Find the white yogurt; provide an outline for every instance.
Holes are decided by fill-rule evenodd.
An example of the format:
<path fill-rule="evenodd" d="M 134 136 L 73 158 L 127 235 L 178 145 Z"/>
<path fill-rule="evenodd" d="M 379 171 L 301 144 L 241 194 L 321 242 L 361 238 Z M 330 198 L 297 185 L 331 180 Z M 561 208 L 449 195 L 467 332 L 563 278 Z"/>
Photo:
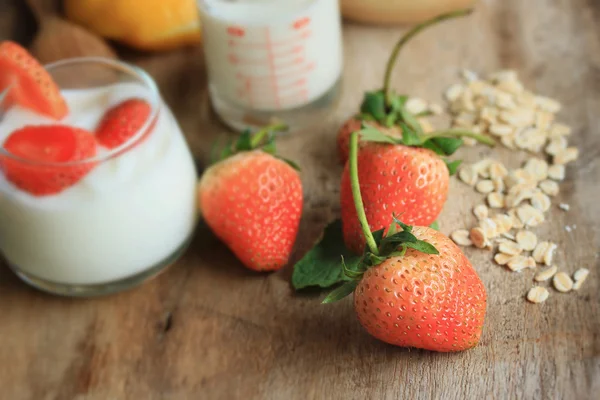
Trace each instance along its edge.
<path fill-rule="evenodd" d="M 10 264 L 29 274 L 54 283 L 81 285 L 113 282 L 138 274 L 168 258 L 190 237 L 196 221 L 196 173 L 192 158 L 179 127 L 167 106 L 162 103 L 155 127 L 145 140 L 121 155 L 100 163 L 83 179 L 73 186 L 55 195 L 36 197 L 18 189 L 0 174 L 0 249 Z M 123 83 L 99 89 L 71 90 L 62 91 L 71 112 L 61 123 L 76 126 L 93 131 L 108 108 L 130 97 L 149 97 L 146 87 L 131 83 Z M 0 143 L 13 131 L 25 125 L 50 124 L 55 122 L 23 109 L 15 108 L 8 112 L 0 124 Z"/>
<path fill-rule="evenodd" d="M 300 107 L 318 99 L 331 89 L 342 75 L 342 46 L 340 14 L 338 0 L 198 0 L 202 22 L 205 57 L 212 92 L 222 101 L 230 102 L 251 110 L 284 110 Z"/>

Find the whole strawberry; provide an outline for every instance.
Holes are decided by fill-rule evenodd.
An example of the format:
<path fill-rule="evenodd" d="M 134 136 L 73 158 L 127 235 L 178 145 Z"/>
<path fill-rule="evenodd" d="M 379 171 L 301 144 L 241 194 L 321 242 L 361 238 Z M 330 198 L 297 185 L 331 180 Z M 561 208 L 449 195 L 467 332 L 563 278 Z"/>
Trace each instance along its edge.
<path fill-rule="evenodd" d="M 281 125 L 263 129 L 252 137 L 248 130 L 242 135 L 235 146 L 223 155 L 223 159 L 207 169 L 199 183 L 199 206 L 204 219 L 213 232 L 225 243 L 242 263 L 251 270 L 266 271 L 277 270 L 286 265 L 296 238 L 303 205 L 302 184 L 297 170 L 288 162 L 276 157 L 274 151 L 272 131 L 282 129 Z M 271 136 L 263 146 L 262 141 L 267 135 Z"/>
<path fill-rule="evenodd" d="M 359 188 L 360 180 L 358 176 L 358 133 L 353 133 L 351 138 L 349 166 L 351 176 L 353 200 L 366 243 L 366 248 L 362 257 L 349 268 L 343 262 L 343 267 L 346 283 L 331 292 L 323 303 L 331 303 L 353 293 L 355 310 L 360 324 L 374 337 L 390 344 L 442 352 L 459 351 L 474 347 L 479 343 L 485 318 L 487 295 L 481 280 L 464 254 L 449 238 L 431 228 L 409 226 L 392 216 L 392 222 L 386 230 L 371 231 L 367 222 L 363 200 Z"/>
<path fill-rule="evenodd" d="M 409 248 L 403 256 L 393 256 L 366 271 L 354 291 L 354 305 L 360 324 L 373 336 L 387 343 L 399 346 L 406 346 L 444 352 L 465 350 L 476 346 L 480 339 L 486 312 L 486 292 L 483 284 L 469 261 L 457 245 L 444 235 L 429 227 L 413 227 L 412 234 L 419 240 L 425 241 L 438 249 L 438 254 L 428 254 Z"/>
<path fill-rule="evenodd" d="M 376 143 L 358 149 L 358 177 L 360 184 L 360 190 L 365 206 L 366 217 L 372 232 L 388 226 L 390 217 L 393 213 L 401 215 L 403 222 L 411 225 L 428 226 L 433 223 L 441 212 L 448 196 L 449 180 L 449 170 L 444 161 L 433 151 L 425 148 Z M 358 254 L 364 252 L 365 238 L 355 209 L 351 184 L 349 165 L 346 163 L 341 182 L 340 201 L 344 240 L 347 247 Z"/>

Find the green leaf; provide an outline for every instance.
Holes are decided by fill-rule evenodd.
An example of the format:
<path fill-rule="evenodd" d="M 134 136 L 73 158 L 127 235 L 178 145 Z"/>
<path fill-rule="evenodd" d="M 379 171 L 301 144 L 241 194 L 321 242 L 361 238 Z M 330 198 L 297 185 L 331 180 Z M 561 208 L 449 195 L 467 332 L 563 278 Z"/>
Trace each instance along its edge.
<path fill-rule="evenodd" d="M 423 148 L 425 148 L 429 149 L 433 151 L 437 154 L 442 156 L 445 155 L 445 154 L 442 148 L 441 148 L 432 140 L 426 140 L 422 145 Z"/>
<path fill-rule="evenodd" d="M 437 220 L 433 222 L 429 227 L 433 229 L 437 231 L 441 230 L 439 228 L 439 224 Z"/>
<path fill-rule="evenodd" d="M 386 118 L 385 96 L 382 91 L 378 91 L 374 92 L 369 92 L 365 93 L 364 99 L 361 108 L 361 112 L 372 115 L 377 121 L 382 121 Z"/>
<path fill-rule="evenodd" d="M 432 245 L 426 242 L 421 240 L 417 240 L 416 242 L 407 242 L 402 244 L 408 248 L 412 248 L 418 251 L 422 252 L 426 254 L 439 254 L 438 250 Z"/>
<path fill-rule="evenodd" d="M 418 146 L 422 144 L 422 142 L 417 133 L 405 123 L 401 121 L 400 125 L 402 129 L 402 143 L 408 146 Z"/>
<path fill-rule="evenodd" d="M 251 130 L 247 129 L 242 132 L 238 138 L 238 139 L 235 144 L 235 151 L 239 152 L 242 151 L 247 151 L 252 150 L 252 134 Z"/>
<path fill-rule="evenodd" d="M 399 116 L 397 112 L 393 111 L 392 112 L 388 114 L 385 120 L 385 123 L 386 127 L 391 128 L 397 121 Z"/>
<path fill-rule="evenodd" d="M 289 165 L 294 169 L 298 171 L 301 171 L 301 169 L 299 165 L 293 161 L 285 158 L 279 157 L 275 157 L 283 161 Z"/>
<path fill-rule="evenodd" d="M 379 245 L 382 241 L 384 233 L 384 229 L 380 229 L 380 230 L 372 232 L 376 245 L 379 246 Z"/>
<path fill-rule="evenodd" d="M 313 286 L 324 288 L 332 286 L 340 282 L 347 281 L 350 279 L 343 273 L 343 266 L 339 259 L 342 255 L 346 264 L 349 269 L 356 269 L 361 259 L 360 257 L 353 254 L 345 247 L 342 234 L 342 225 L 340 220 L 336 220 L 326 227 L 322 238 L 302 259 L 295 264 L 292 276 L 292 285 L 296 290 Z"/>
<path fill-rule="evenodd" d="M 423 133 L 422 127 L 416 117 L 411 113 L 403 106 L 398 109 L 402 119 L 411 129 L 417 133 L 417 135 L 422 135 Z"/>
<path fill-rule="evenodd" d="M 393 96 L 391 100 L 391 106 L 394 111 L 400 111 L 400 109 L 404 107 L 404 105 L 408 99 L 408 96 L 403 95 L 399 95 L 397 96 Z"/>
<path fill-rule="evenodd" d="M 371 127 L 367 127 L 360 130 L 360 139 L 363 141 L 375 142 L 382 143 L 397 144 L 398 142 L 396 139 L 384 134 L 379 130 L 375 128 Z"/>
<path fill-rule="evenodd" d="M 451 155 L 461 147 L 463 143 L 462 139 L 458 138 L 439 137 L 435 137 L 428 140 L 427 142 L 432 142 L 444 153 L 441 153 L 448 156 Z"/>
<path fill-rule="evenodd" d="M 358 284 L 358 281 L 349 281 L 340 286 L 331 292 L 329 294 L 322 302 L 322 304 L 328 304 L 336 302 L 344 298 L 353 293 L 355 289 Z"/>
<path fill-rule="evenodd" d="M 369 264 L 371 266 L 375 266 L 380 264 L 387 260 L 387 257 L 383 256 L 378 256 L 374 254 L 370 253 L 368 254 Z"/>
<path fill-rule="evenodd" d="M 401 231 L 391 236 L 387 237 L 382 240 L 382 243 L 397 243 L 416 242 L 417 238 L 410 232 L 406 231 Z"/>
<path fill-rule="evenodd" d="M 398 232 L 398 224 L 394 220 L 390 225 L 387 231 L 386 236 L 387 237 L 391 236 Z"/>
<path fill-rule="evenodd" d="M 262 146 L 262 150 L 267 153 L 275 156 L 276 150 L 275 135 L 270 135 L 268 139 L 264 145 Z"/>
<path fill-rule="evenodd" d="M 462 161 L 463 160 L 458 160 L 452 161 L 445 159 L 444 160 L 444 161 L 448 169 L 449 173 L 450 176 L 455 175 L 459 166 L 461 165 Z"/>
<path fill-rule="evenodd" d="M 410 226 L 404 223 L 394 214 L 393 217 L 394 221 L 405 231 L 410 232 L 412 231 L 412 226 Z"/>

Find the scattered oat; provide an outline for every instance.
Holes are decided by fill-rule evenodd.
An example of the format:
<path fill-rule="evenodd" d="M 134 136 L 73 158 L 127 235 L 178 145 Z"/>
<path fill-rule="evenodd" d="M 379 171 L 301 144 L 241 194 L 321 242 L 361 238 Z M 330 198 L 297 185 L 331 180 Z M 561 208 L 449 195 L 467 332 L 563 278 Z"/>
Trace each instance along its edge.
<path fill-rule="evenodd" d="M 579 151 L 577 148 L 573 147 L 569 147 L 569 148 L 563 150 L 556 154 L 553 159 L 553 163 L 556 164 L 563 165 L 576 160 L 577 159 L 579 155 Z"/>
<path fill-rule="evenodd" d="M 494 184 L 491 180 L 487 179 L 478 182 L 475 187 L 478 192 L 484 194 L 492 192 L 494 189 Z"/>
<path fill-rule="evenodd" d="M 552 265 L 552 262 L 555 250 L 557 249 L 557 245 L 553 243 L 549 243 L 548 247 L 545 252 L 543 256 L 543 260 L 544 264 L 549 266 Z"/>
<path fill-rule="evenodd" d="M 428 110 L 428 108 L 427 104 L 423 99 L 417 98 L 410 98 L 406 101 L 405 106 L 405 108 L 411 113 L 417 115 L 415 114 L 420 114 Z"/>
<path fill-rule="evenodd" d="M 504 124 L 496 123 L 498 124 L 492 124 L 489 129 L 489 131 L 492 135 L 499 136 L 506 136 L 510 135 L 514 133 L 514 128 L 508 125 Z"/>
<path fill-rule="evenodd" d="M 541 282 L 546 281 L 553 277 L 556 273 L 558 269 L 556 266 L 552 266 L 538 272 L 534 277 L 534 281 Z"/>
<path fill-rule="evenodd" d="M 487 199 L 488 205 L 492 208 L 503 208 L 504 206 L 504 196 L 502 193 L 498 192 L 493 192 L 488 194 Z"/>
<path fill-rule="evenodd" d="M 500 162 L 495 161 L 497 162 L 492 162 L 489 166 L 489 175 L 492 180 L 500 178 L 503 178 L 508 175 L 508 171 L 504 165 Z"/>
<path fill-rule="evenodd" d="M 527 300 L 535 304 L 541 303 L 547 300 L 549 296 L 549 293 L 547 289 L 543 287 L 538 286 L 534 286 L 528 291 L 527 296 Z"/>
<path fill-rule="evenodd" d="M 542 212 L 545 212 L 549 210 L 551 205 L 551 200 L 546 194 L 538 192 L 531 197 L 530 201 L 532 206 L 538 210 Z"/>
<path fill-rule="evenodd" d="M 507 216 L 508 214 L 511 218 L 513 223 L 513 228 L 520 229 L 524 227 L 524 225 L 520 219 L 518 217 L 516 211 L 516 209 L 512 209 L 508 211 Z"/>
<path fill-rule="evenodd" d="M 454 84 L 448 88 L 445 93 L 445 96 L 448 101 L 453 102 L 459 98 L 463 93 L 465 90 L 465 86 L 461 84 Z"/>
<path fill-rule="evenodd" d="M 540 224 L 540 223 L 544 222 L 545 218 L 543 213 L 529 204 L 525 204 L 520 206 L 517 210 L 517 215 L 521 221 L 525 226 L 529 226 L 534 227 Z"/>
<path fill-rule="evenodd" d="M 474 147 L 478 143 L 474 138 L 468 137 L 464 137 L 463 139 L 462 137 L 463 143 L 463 144 L 469 147 Z"/>
<path fill-rule="evenodd" d="M 541 181 L 545 180 L 548 176 L 548 169 L 549 167 L 547 162 L 543 160 L 536 158 L 531 158 L 525 163 L 524 170 L 528 172 L 536 181 Z"/>
<path fill-rule="evenodd" d="M 501 193 L 504 192 L 505 188 L 504 180 L 501 178 L 500 177 L 492 179 L 492 181 L 494 185 L 494 190 Z"/>
<path fill-rule="evenodd" d="M 551 165 L 548 170 L 548 177 L 554 180 L 559 181 L 563 181 L 565 178 L 565 166 L 563 165 Z"/>
<path fill-rule="evenodd" d="M 564 272 L 559 272 L 553 276 L 553 285 L 557 291 L 564 293 L 571 291 L 574 283 L 570 276 Z"/>
<path fill-rule="evenodd" d="M 496 233 L 497 235 L 501 235 L 507 233 L 512 229 L 513 225 L 513 221 L 512 217 L 506 214 L 500 214 L 493 217 L 492 220 L 496 225 Z"/>
<path fill-rule="evenodd" d="M 565 203 L 560 203 L 559 206 L 560 209 L 564 211 L 569 211 L 570 209 L 570 205 Z"/>
<path fill-rule="evenodd" d="M 545 180 L 541 182 L 540 182 L 539 186 L 541 190 L 549 196 L 554 196 L 558 195 L 559 191 L 559 187 L 557 182 L 552 180 Z"/>
<path fill-rule="evenodd" d="M 579 290 L 587 278 L 589 274 L 589 270 L 586 268 L 580 268 L 575 272 L 573 277 L 575 281 L 573 286 L 573 290 Z"/>
<path fill-rule="evenodd" d="M 498 227 L 496 223 L 493 219 L 489 218 L 482 219 L 479 223 L 480 228 L 484 231 L 486 238 L 492 238 L 497 237 L 499 233 L 497 231 Z"/>
<path fill-rule="evenodd" d="M 532 232 L 525 230 L 520 230 L 516 235 L 516 240 L 522 249 L 526 251 L 532 251 L 536 248 L 538 240 L 536 235 Z"/>
<path fill-rule="evenodd" d="M 572 131 L 572 129 L 568 126 L 564 124 L 560 123 L 554 123 L 549 130 L 549 137 L 552 138 L 567 136 L 571 135 Z"/>
<path fill-rule="evenodd" d="M 483 204 L 481 204 L 474 207 L 473 212 L 479 221 L 488 217 L 489 213 L 487 206 Z"/>
<path fill-rule="evenodd" d="M 479 248 L 484 248 L 489 245 L 488 239 L 483 229 L 479 227 L 475 227 L 470 230 L 470 240 L 472 241 L 473 245 Z"/>
<path fill-rule="evenodd" d="M 500 253 L 501 252 L 494 254 L 494 259 L 497 264 L 501 265 L 505 265 L 509 262 L 515 257 L 513 256 L 508 254 Z"/>
<path fill-rule="evenodd" d="M 499 245 L 499 250 L 501 253 L 513 256 L 520 255 L 523 250 L 519 244 L 515 242 L 508 240 L 506 240 Z"/>
<path fill-rule="evenodd" d="M 539 242 L 533 251 L 532 255 L 537 263 L 543 263 L 544 261 L 544 257 L 546 253 L 549 249 L 552 243 L 545 241 L 542 242 Z"/>
<path fill-rule="evenodd" d="M 507 264 L 508 268 L 515 272 L 517 272 L 527 268 L 535 268 L 536 264 L 532 257 L 529 257 L 521 255 L 517 255 L 512 258 Z"/>
<path fill-rule="evenodd" d="M 543 96 L 536 96 L 535 99 L 537 106 L 543 110 L 554 114 L 561 110 L 561 104 L 556 100 Z"/>
<path fill-rule="evenodd" d="M 475 171 L 473 167 L 469 165 L 463 165 L 459 171 L 458 175 L 460 180 L 461 180 L 465 183 L 471 186 L 474 186 L 477 182 L 478 178 L 478 174 L 477 171 Z"/>
<path fill-rule="evenodd" d="M 560 136 L 558 137 L 552 138 L 549 143 L 546 147 L 545 149 L 546 153 L 550 155 L 555 156 L 567 148 L 568 143 L 565 137 Z"/>
<path fill-rule="evenodd" d="M 457 244 L 461 246 L 470 246 L 474 243 L 469 239 L 469 233 L 470 232 L 465 229 L 461 229 L 454 231 L 451 235 L 451 239 Z"/>
<path fill-rule="evenodd" d="M 489 172 L 489 168 L 490 166 L 494 161 L 495 160 L 489 158 L 485 158 L 473 164 L 472 165 L 473 169 L 478 173 L 480 177 L 486 179 L 490 178 Z"/>
<path fill-rule="evenodd" d="M 443 114 L 444 111 L 441 105 L 435 103 L 431 103 L 428 108 L 430 112 L 434 115 L 439 115 Z"/>

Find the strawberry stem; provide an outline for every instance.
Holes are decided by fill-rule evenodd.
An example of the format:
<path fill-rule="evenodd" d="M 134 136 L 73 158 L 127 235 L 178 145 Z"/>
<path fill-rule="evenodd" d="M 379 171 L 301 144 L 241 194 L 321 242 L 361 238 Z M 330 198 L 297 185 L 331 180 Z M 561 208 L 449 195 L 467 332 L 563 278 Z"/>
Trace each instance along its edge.
<path fill-rule="evenodd" d="M 423 30 L 431 26 L 448 19 L 469 15 L 472 11 L 472 9 L 464 9 L 440 15 L 434 18 L 417 25 L 410 30 L 403 36 L 400 39 L 396 44 L 391 53 L 387 63 L 384 79 L 384 87 L 383 89 L 387 106 L 391 106 L 391 100 L 390 85 L 392 72 L 400 51 L 406 43 Z"/>
<path fill-rule="evenodd" d="M 358 176 L 358 159 L 357 161 L 358 146 L 359 132 L 356 131 L 351 134 L 349 156 L 349 169 L 351 186 L 353 198 L 358 218 L 366 240 L 366 242 L 371 252 L 375 255 L 379 254 L 376 242 L 371 232 L 367 219 L 361 194 Z"/>
<path fill-rule="evenodd" d="M 428 140 L 437 137 L 452 137 L 456 138 L 465 137 L 470 137 L 474 139 L 478 142 L 489 146 L 494 147 L 496 143 L 492 138 L 486 135 L 478 134 L 474 132 L 462 129 L 447 129 L 449 130 L 436 131 L 426 135 L 421 135 L 420 138 L 423 143 Z"/>
<path fill-rule="evenodd" d="M 287 125 L 283 123 L 276 123 L 262 128 L 253 135 L 251 141 L 251 148 L 255 148 L 259 146 L 266 136 L 275 131 L 283 131 L 288 129 Z"/>

